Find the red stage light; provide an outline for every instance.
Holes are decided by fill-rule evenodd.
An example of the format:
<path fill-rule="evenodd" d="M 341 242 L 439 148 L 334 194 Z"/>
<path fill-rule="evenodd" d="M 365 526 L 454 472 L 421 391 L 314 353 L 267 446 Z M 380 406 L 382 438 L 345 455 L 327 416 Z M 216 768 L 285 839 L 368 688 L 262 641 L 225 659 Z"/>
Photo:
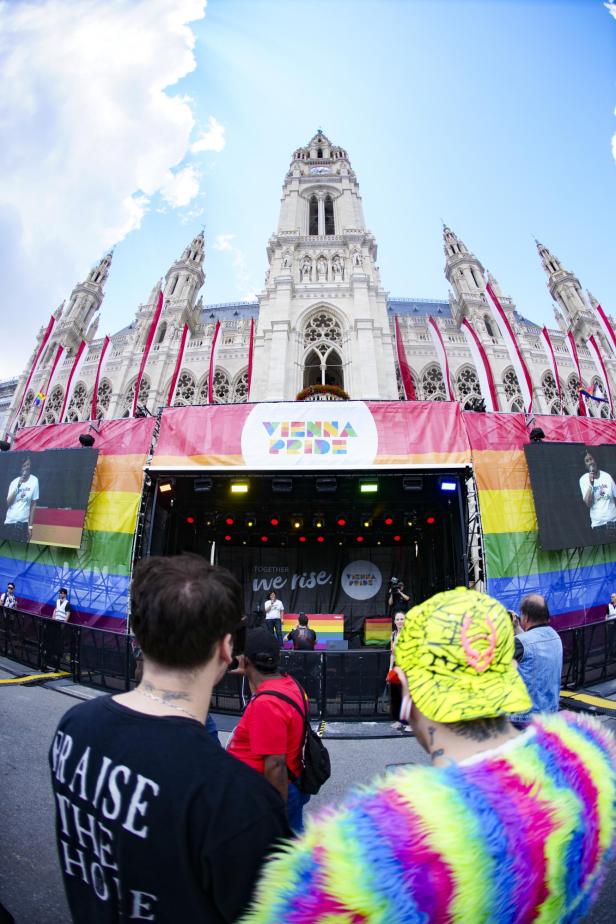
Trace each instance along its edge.
<path fill-rule="evenodd" d="M 187 516 L 189 517 L 186 517 L 186 522 L 191 525 L 195 523 L 195 518 L 191 516 Z"/>
<path fill-rule="evenodd" d="M 304 543 L 307 541 L 305 536 L 299 536 L 299 542 Z"/>
<path fill-rule="evenodd" d="M 401 536 L 399 535 L 394 535 L 393 538 L 393 540 L 397 542 L 401 541 Z"/>
<path fill-rule="evenodd" d="M 229 535 L 225 535 L 224 537 L 225 541 L 231 541 L 232 537 Z"/>
<path fill-rule="evenodd" d="M 429 516 L 428 518 L 427 516 L 426 523 L 429 525 L 433 525 L 436 521 L 434 516 Z"/>
<path fill-rule="evenodd" d="M 346 518 L 340 517 L 336 521 L 338 526 L 342 527 L 346 526 L 347 522 Z"/>
<path fill-rule="evenodd" d="M 268 542 L 268 536 L 261 536 L 261 542 L 264 543 Z"/>
<path fill-rule="evenodd" d="M 362 536 L 357 536 L 356 539 L 357 542 L 360 543 L 364 541 L 364 537 Z"/>
<path fill-rule="evenodd" d="M 275 527 L 279 525 L 279 519 L 275 517 L 272 517 L 270 520 L 270 524 Z"/>
<path fill-rule="evenodd" d="M 387 517 L 384 519 L 384 523 L 386 526 L 390 526 L 393 525 L 393 521 L 394 522 L 392 517 Z"/>
<path fill-rule="evenodd" d="M 225 520 L 226 525 L 232 526 L 234 523 L 235 522 L 233 517 L 227 517 Z"/>
<path fill-rule="evenodd" d="M 325 541 L 325 537 L 323 536 L 318 536 L 317 538 L 317 542 L 322 543 Z"/>

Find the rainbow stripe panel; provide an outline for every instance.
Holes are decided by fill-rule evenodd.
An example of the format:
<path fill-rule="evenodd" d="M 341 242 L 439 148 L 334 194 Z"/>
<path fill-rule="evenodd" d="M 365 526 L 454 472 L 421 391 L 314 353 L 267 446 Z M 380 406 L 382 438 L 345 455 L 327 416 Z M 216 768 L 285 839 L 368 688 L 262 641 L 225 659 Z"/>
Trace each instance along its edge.
<path fill-rule="evenodd" d="M 392 632 L 392 620 L 389 618 L 376 617 L 374 618 L 366 618 L 364 622 L 364 636 L 365 644 L 370 645 L 378 645 L 389 644 Z"/>
<path fill-rule="evenodd" d="M 471 445 L 474 470 L 477 482 L 486 561 L 487 591 L 509 608 L 518 610 L 521 599 L 528 593 L 536 592 L 545 595 L 556 626 L 562 628 L 603 618 L 610 595 L 616 587 L 616 544 L 545 552 L 539 546 L 536 515 L 523 447 L 529 440 L 524 414 L 465 414 L 465 423 Z M 592 444 L 616 443 L 616 422 L 590 418 L 539 416 L 533 425 L 543 429 L 546 440 Z"/>
<path fill-rule="evenodd" d="M 344 616 L 341 614 L 307 614 L 309 621 L 308 627 L 317 633 L 317 642 L 315 648 L 320 650 L 326 648 L 326 642 L 330 640 L 339 640 L 343 639 L 344 633 Z M 283 634 L 285 635 L 297 626 L 298 614 L 289 614 L 285 613 L 283 620 Z M 291 648 L 293 644 L 285 642 L 285 647 Z"/>
<path fill-rule="evenodd" d="M 0 585 L 5 587 L 8 580 L 15 581 L 18 603 L 26 611 L 48 615 L 52 612 L 59 586 L 67 586 L 73 613 L 71 622 L 119 631 L 125 631 L 132 547 L 143 484 L 143 469 L 151 444 L 155 419 L 104 420 L 98 424 L 99 434 L 94 434 L 99 454 L 88 504 L 80 550 L 0 541 Z M 18 432 L 14 448 L 34 452 L 50 449 L 73 448 L 79 445 L 77 436 L 85 430 L 83 422 L 30 428 Z"/>

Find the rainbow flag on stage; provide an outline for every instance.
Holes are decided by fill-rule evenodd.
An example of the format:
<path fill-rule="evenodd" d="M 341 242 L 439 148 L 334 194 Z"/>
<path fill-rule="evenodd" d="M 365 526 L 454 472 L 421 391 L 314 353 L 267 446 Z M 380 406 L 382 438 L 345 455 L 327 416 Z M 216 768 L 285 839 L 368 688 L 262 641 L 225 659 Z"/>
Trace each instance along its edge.
<path fill-rule="evenodd" d="M 344 633 L 344 614 L 307 614 L 309 620 L 308 627 L 317 634 L 317 640 L 316 649 L 322 649 L 326 648 L 326 642 L 332 640 L 339 640 L 343 639 Z M 297 626 L 298 614 L 289 614 L 285 613 L 283 621 L 283 635 L 285 635 Z"/>

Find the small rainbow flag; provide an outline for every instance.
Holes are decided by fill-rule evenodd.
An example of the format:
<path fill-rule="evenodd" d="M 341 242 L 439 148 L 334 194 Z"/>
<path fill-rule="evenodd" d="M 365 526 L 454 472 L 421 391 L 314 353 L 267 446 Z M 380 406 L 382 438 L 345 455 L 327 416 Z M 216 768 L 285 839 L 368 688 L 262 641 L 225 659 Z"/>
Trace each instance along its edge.
<path fill-rule="evenodd" d="M 46 394 L 41 390 L 42 391 L 39 391 L 35 397 L 34 402 L 34 406 L 40 406 L 45 399 L 46 398 Z"/>
<path fill-rule="evenodd" d="M 364 640 L 366 645 L 384 645 L 390 642 L 392 630 L 392 623 L 390 617 L 367 617 L 364 622 Z"/>

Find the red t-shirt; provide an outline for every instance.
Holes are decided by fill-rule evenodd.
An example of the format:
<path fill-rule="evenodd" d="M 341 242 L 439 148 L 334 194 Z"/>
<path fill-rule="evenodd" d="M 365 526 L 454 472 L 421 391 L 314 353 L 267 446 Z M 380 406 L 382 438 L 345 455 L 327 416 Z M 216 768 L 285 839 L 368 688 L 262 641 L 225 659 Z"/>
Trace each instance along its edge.
<path fill-rule="evenodd" d="M 304 721 L 295 708 L 288 703 L 274 696 L 258 696 L 250 701 L 227 746 L 228 752 L 261 773 L 264 773 L 264 758 L 269 755 L 286 754 L 286 765 L 294 775 L 298 776 L 304 771 L 301 758 L 304 730 Z M 298 686 L 290 676 L 271 678 L 258 687 L 257 693 L 261 694 L 268 690 L 275 690 L 293 699 L 301 709 L 305 709 L 303 696 Z"/>

